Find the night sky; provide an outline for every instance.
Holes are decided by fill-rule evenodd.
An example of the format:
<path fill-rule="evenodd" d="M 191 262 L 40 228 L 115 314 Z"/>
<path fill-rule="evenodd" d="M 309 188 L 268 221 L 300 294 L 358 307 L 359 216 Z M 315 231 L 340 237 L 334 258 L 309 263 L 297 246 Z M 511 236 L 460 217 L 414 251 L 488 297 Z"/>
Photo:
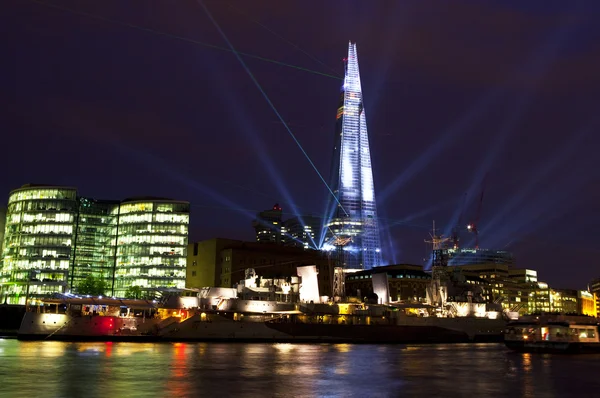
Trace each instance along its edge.
<path fill-rule="evenodd" d="M 356 40 L 370 140 L 385 262 L 423 263 L 432 220 L 448 234 L 465 204 L 463 222 L 475 221 L 481 189 L 486 188 L 479 223 L 481 247 L 513 250 L 519 267 L 536 268 L 539 279 L 561 288 L 584 288 L 591 278 L 600 276 L 599 189 L 600 63 L 600 2 L 548 1 L 543 2 L 460 0 L 446 2 L 417 0 L 359 1 L 204 0 L 223 37 L 198 0 L 97 1 L 61 0 L 3 0 L 0 4 L 0 124 L 3 168 L 0 196 L 5 204 L 9 191 L 29 182 L 77 186 L 79 194 L 106 200 L 153 194 L 192 202 L 191 240 L 226 237 L 253 241 L 253 214 L 279 202 L 290 217 L 295 213 L 322 215 L 328 194 L 323 183 L 234 54 L 228 51 L 226 39 L 236 48 L 248 68 L 325 179 L 329 177 L 336 114 L 348 41 Z M 473 244 L 472 235 L 463 234 L 462 244 Z"/>

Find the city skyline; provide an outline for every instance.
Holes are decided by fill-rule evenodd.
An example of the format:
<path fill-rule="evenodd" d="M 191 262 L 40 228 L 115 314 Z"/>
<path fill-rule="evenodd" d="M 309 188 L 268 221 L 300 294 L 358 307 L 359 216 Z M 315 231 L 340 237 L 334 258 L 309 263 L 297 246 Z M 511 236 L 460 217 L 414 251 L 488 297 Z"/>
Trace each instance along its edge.
<path fill-rule="evenodd" d="M 600 90 L 597 54 L 599 32 L 588 9 L 584 11 L 570 4 L 555 4 L 539 9 L 522 4 L 458 4 L 432 16 L 427 2 L 371 4 L 345 8 L 335 2 L 321 5 L 318 14 L 295 3 L 264 2 L 251 9 L 245 2 L 228 1 L 242 13 L 217 2 L 207 5 L 238 52 L 267 59 L 246 57 L 250 69 L 318 169 L 325 176 L 330 168 L 333 121 L 341 82 L 340 51 L 350 39 L 358 43 L 373 157 L 374 183 L 377 188 L 383 251 L 388 263 L 422 263 L 432 219 L 445 230 L 453 227 L 463 206 L 466 221 L 473 217 L 483 178 L 487 175 L 487 186 L 479 228 L 480 247 L 514 251 L 518 266 L 537 269 L 541 278 L 554 286 L 584 286 L 596 271 L 598 176 L 593 150 L 599 144 L 594 116 Z M 0 92 L 3 108 L 0 127 L 10 135 L 3 157 L 7 170 L 0 185 L 2 197 L 27 182 L 77 186 L 90 197 L 129 197 L 142 194 L 186 199 L 192 203 L 191 240 L 222 236 L 252 241 L 250 222 L 257 213 L 277 202 L 290 214 L 323 214 L 325 187 L 235 57 L 200 7 L 191 1 L 176 8 L 154 3 L 146 16 L 110 0 L 100 6 L 62 1 L 58 9 L 27 1 L 8 0 L 0 17 L 8 33 L 2 40 L 13 62 L 0 67 L 7 89 Z M 472 236 L 465 233 L 461 244 L 468 245 Z M 11 37 L 20 37 L 21 45 L 15 46 Z M 305 21 L 314 21 L 308 31 Z"/>

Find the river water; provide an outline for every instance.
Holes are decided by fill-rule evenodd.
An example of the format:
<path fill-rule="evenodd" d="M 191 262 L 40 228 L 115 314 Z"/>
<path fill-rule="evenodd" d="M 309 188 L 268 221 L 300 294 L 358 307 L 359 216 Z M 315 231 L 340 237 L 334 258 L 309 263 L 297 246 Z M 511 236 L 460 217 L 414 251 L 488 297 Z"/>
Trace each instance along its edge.
<path fill-rule="evenodd" d="M 481 397 L 539 397 L 600 396 L 600 355 L 569 356 L 512 353 L 499 344 L 402 346 L 388 345 L 310 344 L 251 344 L 201 343 L 185 344 L 28 342 L 0 338 L 0 396 L 5 397 L 240 397 L 394 397 L 398 396 Z"/>

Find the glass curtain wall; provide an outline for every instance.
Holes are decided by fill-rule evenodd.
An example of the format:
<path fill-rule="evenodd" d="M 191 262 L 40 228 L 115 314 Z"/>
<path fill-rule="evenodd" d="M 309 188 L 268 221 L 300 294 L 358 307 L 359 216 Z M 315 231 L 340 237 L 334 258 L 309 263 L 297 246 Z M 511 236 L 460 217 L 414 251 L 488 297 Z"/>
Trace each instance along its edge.
<path fill-rule="evenodd" d="M 106 294 L 112 293 L 113 276 L 115 265 L 115 239 L 119 201 L 102 201 L 85 198 L 79 198 L 79 211 L 76 223 L 76 232 L 73 261 L 71 265 L 70 286 L 71 291 L 78 293 L 78 287 L 88 275 L 103 279 L 106 284 Z"/>
<path fill-rule="evenodd" d="M 154 288 L 184 288 L 189 218 L 189 204 L 185 202 L 141 200 L 137 201 L 124 201 L 120 206 L 120 210 L 117 235 L 117 247 L 114 295 L 123 297 L 129 287 L 138 286 L 150 296 Z"/>
<path fill-rule="evenodd" d="M 68 276 L 77 210 L 76 188 L 41 186 L 25 186 L 11 192 L 8 203 L 2 266 L 0 274 L 0 285 L 2 300 L 12 304 L 25 304 L 27 290 L 31 300 L 57 292 L 65 292 L 68 284 Z"/>
<path fill-rule="evenodd" d="M 141 200 L 103 201 L 77 197 L 76 188 L 44 186 L 25 186 L 12 192 L 9 197 L 0 276 L 0 301 L 15 304 L 25 304 L 28 289 L 31 300 L 58 292 L 63 293 L 69 291 L 76 293 L 82 281 L 89 275 L 103 279 L 106 284 L 105 294 L 124 297 L 129 287 L 138 286 L 148 293 L 157 288 L 184 288 L 189 218 L 189 203 L 162 199 L 150 198 Z"/>

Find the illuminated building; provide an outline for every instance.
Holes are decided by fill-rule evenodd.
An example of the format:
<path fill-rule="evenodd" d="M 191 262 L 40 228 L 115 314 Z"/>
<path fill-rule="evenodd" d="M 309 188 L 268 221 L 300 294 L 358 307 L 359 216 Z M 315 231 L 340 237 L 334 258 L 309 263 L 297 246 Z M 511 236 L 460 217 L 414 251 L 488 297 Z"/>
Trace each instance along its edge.
<path fill-rule="evenodd" d="M 596 305 L 596 296 L 588 291 L 578 291 L 578 313 L 594 317 L 598 316 Z"/>
<path fill-rule="evenodd" d="M 28 290 L 30 298 L 35 299 L 53 293 L 76 292 L 80 283 L 89 275 L 104 280 L 107 294 L 122 296 L 130 286 L 139 286 L 144 290 L 162 287 L 184 287 L 189 213 L 189 203 L 157 198 L 131 199 L 123 201 L 100 201 L 77 196 L 76 188 L 40 185 L 27 185 L 13 191 L 9 195 L 0 278 L 0 296 L 9 303 L 24 304 Z"/>
<path fill-rule="evenodd" d="M 333 265 L 325 252 L 314 250 L 306 250 L 300 247 L 292 247 L 276 244 L 269 244 L 217 238 L 188 245 L 188 267 L 187 272 L 186 287 L 191 288 L 218 287 L 232 287 L 237 283 L 244 279 L 246 270 L 254 268 L 261 277 L 268 278 L 286 278 L 297 277 L 297 267 L 315 265 L 318 272 L 318 278 L 321 294 L 331 296 Z"/>
<path fill-rule="evenodd" d="M 3 251 L 4 238 L 4 234 L 6 223 L 6 213 L 7 209 L 4 207 L 0 207 L 0 257 L 1 259 L 1 254 Z"/>
<path fill-rule="evenodd" d="M 186 279 L 186 288 L 220 287 L 220 266 L 224 259 L 222 258 L 221 251 L 226 247 L 233 245 L 240 244 L 241 241 L 221 238 L 212 239 L 188 244 L 187 256 Z M 219 271 L 216 270 L 219 266 Z"/>
<path fill-rule="evenodd" d="M 578 291 L 570 289 L 550 289 L 550 312 L 555 312 L 567 314 L 578 314 Z"/>
<path fill-rule="evenodd" d="M 102 278 L 106 282 L 108 287 L 112 290 L 116 249 L 115 241 L 117 230 L 117 218 L 113 210 L 118 207 L 119 201 L 102 201 L 85 198 L 79 198 L 78 205 L 78 212 L 75 223 L 75 236 L 74 255 L 70 265 L 70 277 L 69 286 L 74 289 L 89 275 Z"/>
<path fill-rule="evenodd" d="M 346 274 L 345 280 L 346 294 L 361 299 L 368 297 L 374 293 L 372 278 L 377 274 L 387 274 L 389 295 L 392 301 L 413 302 L 423 302 L 426 297 L 426 289 L 431 281 L 431 275 L 423 271 L 423 267 L 419 265 L 401 264 L 382 266 L 375 269 L 360 271 Z"/>
<path fill-rule="evenodd" d="M 344 247 L 341 261 L 346 269 L 369 269 L 383 264 L 380 249 L 380 241 L 369 143 L 357 55 L 356 44 L 350 43 L 345 66 L 345 76 L 337 115 L 331 187 L 338 201 L 333 201 L 330 212 L 331 218 L 327 223 L 330 241 L 336 238 L 351 238 L 351 242 Z"/>
<path fill-rule="evenodd" d="M 517 312 L 522 315 L 536 309 L 536 305 L 541 307 L 545 302 L 549 302 L 548 292 L 540 292 L 537 296 L 531 293 L 539 290 L 537 279 L 537 271 L 529 269 L 521 269 L 513 268 L 507 264 L 497 263 L 493 263 L 474 264 L 470 264 L 451 267 L 451 269 L 460 270 L 465 276 L 476 276 L 482 278 L 485 282 L 483 295 L 488 302 L 493 302 L 500 303 L 505 310 L 513 312 Z M 539 301 L 535 300 L 539 295 Z"/>
<path fill-rule="evenodd" d="M 283 225 L 282 214 L 282 209 L 279 204 L 275 204 L 272 209 L 265 210 L 257 214 L 257 218 L 252 222 L 256 233 L 256 241 L 262 243 L 284 243 L 285 241 L 284 235 L 286 231 Z"/>
<path fill-rule="evenodd" d="M 1 296 L 10 304 L 24 304 L 28 289 L 31 297 L 38 297 L 56 292 L 65 292 L 67 289 L 77 207 L 76 189 L 69 187 L 58 187 L 27 185 L 13 191 L 9 194 L 4 240 L 4 247 L 0 277 Z"/>
<path fill-rule="evenodd" d="M 123 296 L 129 286 L 138 286 L 145 290 L 155 288 L 185 288 L 187 246 L 189 219 L 189 203 L 160 198 L 149 197 L 128 199 L 120 203 L 119 207 L 114 209 L 112 214 L 118 216 L 117 231 L 117 248 L 115 272 L 114 292 L 115 296 Z"/>
<path fill-rule="evenodd" d="M 600 278 L 598 278 L 591 281 L 588 287 L 591 294 L 593 294 L 596 302 L 596 310 L 597 314 L 600 314 Z"/>

